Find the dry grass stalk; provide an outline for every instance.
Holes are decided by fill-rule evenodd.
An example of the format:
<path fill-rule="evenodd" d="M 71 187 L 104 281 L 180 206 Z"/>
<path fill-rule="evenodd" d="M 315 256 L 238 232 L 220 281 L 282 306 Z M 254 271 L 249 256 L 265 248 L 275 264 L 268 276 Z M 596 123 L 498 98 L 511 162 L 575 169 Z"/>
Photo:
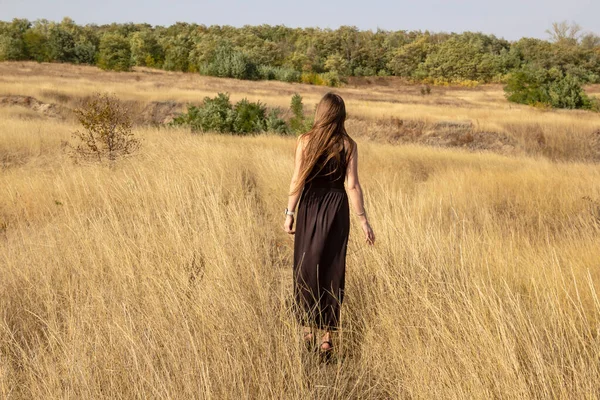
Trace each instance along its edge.
<path fill-rule="evenodd" d="M 359 138 L 361 179 L 378 244 L 373 248 L 363 246 L 358 226 L 353 226 L 348 254 L 347 291 L 337 357 L 331 365 L 321 366 L 303 352 L 300 329 L 290 316 L 292 242 L 281 229 L 281 204 L 286 197 L 294 154 L 295 139 L 268 135 L 242 138 L 135 126 L 132 132 L 147 139 L 138 154 L 108 169 L 103 163 L 75 164 L 62 152 L 62 145 L 76 127 L 70 120 L 23 118 L 16 109 L 1 109 L 0 154 L 7 162 L 0 174 L 0 398 L 293 398 L 481 398 L 597 398 L 600 390 L 600 281 L 599 164 L 576 162 L 554 162 L 542 157 L 515 156 L 373 142 Z M 543 124 L 532 136 L 534 145 L 541 146 L 538 132 L 543 132 L 546 143 L 567 152 L 570 147 L 561 145 L 561 124 L 580 129 L 592 124 L 576 113 L 546 113 L 543 122 L 537 113 L 519 109 L 501 110 L 499 99 L 496 106 L 481 105 L 471 112 L 490 118 L 482 122 L 491 126 L 501 114 L 526 138 L 528 125 Z M 65 92 L 85 94 L 90 83 L 60 78 Z M 380 102 L 354 99 L 354 104 L 366 113 L 384 115 Z M 128 88 L 142 101 L 159 93 L 141 90 L 132 82 L 120 82 L 121 94 Z M 22 92 L 38 91 L 36 78 L 20 83 Z M 477 93 L 456 91 L 453 96 L 483 100 Z M 390 128 L 407 127 L 388 119 Z M 409 113 L 396 105 L 398 114 Z"/>

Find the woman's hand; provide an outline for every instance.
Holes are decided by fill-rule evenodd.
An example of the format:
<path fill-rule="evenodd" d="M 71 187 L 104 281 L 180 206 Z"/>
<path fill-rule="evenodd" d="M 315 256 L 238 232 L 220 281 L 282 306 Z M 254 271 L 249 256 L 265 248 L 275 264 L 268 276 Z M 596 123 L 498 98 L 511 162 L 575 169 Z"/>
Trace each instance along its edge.
<path fill-rule="evenodd" d="M 289 234 L 292 235 L 295 233 L 295 230 L 293 230 L 294 220 L 294 216 L 290 215 L 287 215 L 286 218 L 284 225 L 284 231 Z"/>
<path fill-rule="evenodd" d="M 375 240 L 375 236 L 373 231 L 368 221 L 366 220 L 362 222 L 362 228 L 365 235 L 365 239 L 368 244 L 370 245 L 374 245 Z"/>

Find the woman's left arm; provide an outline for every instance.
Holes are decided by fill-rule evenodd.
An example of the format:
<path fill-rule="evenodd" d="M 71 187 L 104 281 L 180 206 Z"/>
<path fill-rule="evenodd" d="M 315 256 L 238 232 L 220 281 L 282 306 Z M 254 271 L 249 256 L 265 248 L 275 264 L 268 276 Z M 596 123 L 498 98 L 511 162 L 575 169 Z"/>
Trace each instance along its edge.
<path fill-rule="evenodd" d="M 290 211 L 294 212 L 295 210 L 301 194 L 301 190 L 296 193 L 291 192 L 296 188 L 300 174 L 302 166 L 303 160 L 303 153 L 304 147 L 303 140 L 303 136 L 300 136 L 297 141 L 297 145 L 295 155 L 295 163 L 294 172 L 291 180 L 287 208 Z M 294 234 L 295 232 L 293 228 L 294 220 L 294 215 L 286 215 L 284 226 L 285 231 L 290 234 Z"/>

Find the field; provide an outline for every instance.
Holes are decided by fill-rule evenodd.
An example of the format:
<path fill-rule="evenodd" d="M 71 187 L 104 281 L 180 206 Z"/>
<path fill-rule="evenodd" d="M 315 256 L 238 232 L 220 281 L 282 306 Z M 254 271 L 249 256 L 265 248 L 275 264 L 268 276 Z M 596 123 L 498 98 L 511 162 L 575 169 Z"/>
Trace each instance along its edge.
<path fill-rule="evenodd" d="M 309 111 L 328 88 L 295 84 L 227 80 L 143 69 L 130 73 L 108 73 L 89 67 L 26 63 L 0 63 L 0 398 L 278 398 L 302 399 L 559 398 L 580 399 L 600 397 L 600 197 L 600 116 L 586 112 L 538 110 L 506 103 L 501 87 L 432 88 L 432 95 L 421 95 L 420 88 L 385 79 L 355 81 L 337 91 L 347 100 L 349 132 L 359 142 L 361 183 L 377 244 L 367 248 L 355 220 L 349 245 L 346 298 L 342 313 L 342 331 L 334 338 L 338 353 L 331 364 L 321 364 L 303 350 L 299 328 L 290 316 L 292 240 L 281 230 L 293 160 L 295 138 L 266 134 L 250 137 L 191 133 L 185 129 L 166 129 L 145 114 L 150 102 L 172 102 L 174 110 L 220 92 L 230 92 L 233 101 L 243 97 L 286 108 L 293 92 L 301 93 Z M 73 162 L 64 149 L 77 125 L 68 110 L 94 91 L 112 91 L 138 111 L 135 134 L 143 140 L 140 152 L 113 165 Z M 589 87 L 590 93 L 599 95 L 600 87 Z"/>

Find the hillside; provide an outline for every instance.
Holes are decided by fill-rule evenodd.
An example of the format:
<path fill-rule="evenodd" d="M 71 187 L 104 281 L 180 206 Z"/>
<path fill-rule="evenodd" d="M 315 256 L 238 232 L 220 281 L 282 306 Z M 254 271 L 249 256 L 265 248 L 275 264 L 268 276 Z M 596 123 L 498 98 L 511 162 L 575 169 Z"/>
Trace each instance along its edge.
<path fill-rule="evenodd" d="M 507 102 L 500 85 L 486 85 L 470 88 L 451 86 L 432 86 L 430 94 L 422 94 L 422 85 L 408 85 L 394 76 L 373 78 L 352 78 L 346 86 L 335 89 L 346 99 L 349 111 L 348 128 L 352 135 L 384 143 L 414 143 L 445 147 L 457 147 L 478 151 L 491 151 L 503 154 L 543 156 L 553 160 L 600 161 L 600 118 L 598 114 L 585 111 L 536 109 Z M 21 118 L 59 117 L 72 122 L 69 110 L 79 106 L 84 98 L 97 91 L 109 91 L 128 103 L 138 124 L 160 125 L 169 121 L 188 104 L 199 104 L 205 96 L 214 96 L 219 92 L 229 92 L 233 101 L 245 98 L 264 103 L 271 107 L 288 108 L 292 94 L 298 93 L 303 97 L 306 112 L 310 113 L 321 96 L 330 89 L 312 85 L 265 81 L 254 82 L 140 68 L 131 73 L 106 72 L 90 66 L 23 62 L 0 62 L 0 113 Z M 590 85 L 586 90 L 592 95 L 600 94 L 600 85 Z"/>

